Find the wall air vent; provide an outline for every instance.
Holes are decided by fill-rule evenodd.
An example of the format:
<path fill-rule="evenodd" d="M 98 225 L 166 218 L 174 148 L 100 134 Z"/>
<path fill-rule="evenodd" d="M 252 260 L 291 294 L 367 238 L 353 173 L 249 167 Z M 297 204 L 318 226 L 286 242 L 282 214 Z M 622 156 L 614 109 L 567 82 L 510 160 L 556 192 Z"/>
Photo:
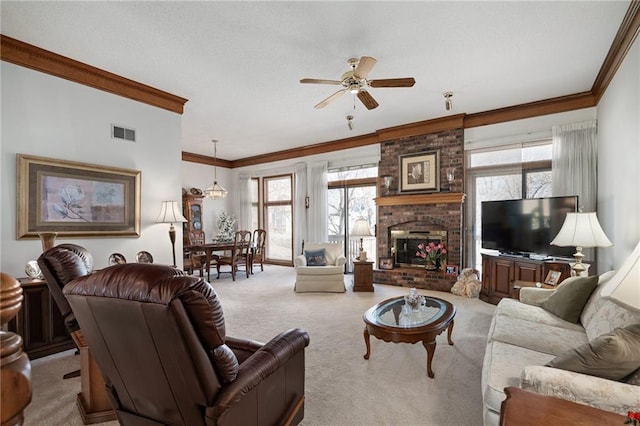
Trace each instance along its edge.
<path fill-rule="evenodd" d="M 125 140 L 135 142 L 136 140 L 136 133 L 135 129 L 126 128 L 121 126 L 113 125 L 111 127 L 111 137 L 113 138 Z"/>

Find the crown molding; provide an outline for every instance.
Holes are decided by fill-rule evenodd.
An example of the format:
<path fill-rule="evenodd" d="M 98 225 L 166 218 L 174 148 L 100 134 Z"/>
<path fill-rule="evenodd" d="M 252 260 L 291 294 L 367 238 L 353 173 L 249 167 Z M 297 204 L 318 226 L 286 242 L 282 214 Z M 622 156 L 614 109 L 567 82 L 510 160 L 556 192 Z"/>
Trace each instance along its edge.
<path fill-rule="evenodd" d="M 0 56 L 1 60 L 91 87 L 107 92 L 177 113 L 182 115 L 184 105 L 188 100 L 100 69 L 7 36 L 0 34 Z"/>
<path fill-rule="evenodd" d="M 376 133 L 370 133 L 364 135 L 300 147 L 241 159 L 231 161 L 233 168 L 242 167 L 296 158 L 314 155 L 364 146 L 379 143 L 380 141 Z"/>
<path fill-rule="evenodd" d="M 469 128 L 540 116 L 563 112 L 592 107 L 596 105 L 594 97 L 590 91 L 580 93 L 522 104 L 488 111 L 466 115 L 464 122 L 464 128 Z"/>
<path fill-rule="evenodd" d="M 226 168 L 234 168 L 233 162 L 219 158 L 210 157 L 210 156 L 182 151 L 182 155 L 181 159 L 184 161 L 202 164 L 213 166 L 218 166 Z"/>
<path fill-rule="evenodd" d="M 615 75 L 618 69 L 640 31 L 640 0 L 632 0 L 614 40 L 592 87 L 591 92 L 595 99 L 596 104 L 599 102 L 609 84 Z"/>
<path fill-rule="evenodd" d="M 389 140 L 426 134 L 461 128 L 463 127 L 465 114 L 454 115 L 428 120 L 377 130 L 376 133 L 381 141 Z"/>

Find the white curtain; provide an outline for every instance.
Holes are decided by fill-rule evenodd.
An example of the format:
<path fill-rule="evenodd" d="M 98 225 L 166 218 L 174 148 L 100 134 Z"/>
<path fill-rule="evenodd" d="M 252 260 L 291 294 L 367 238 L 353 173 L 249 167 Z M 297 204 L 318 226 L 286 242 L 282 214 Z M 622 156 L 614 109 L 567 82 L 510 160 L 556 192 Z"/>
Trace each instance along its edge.
<path fill-rule="evenodd" d="M 294 256 L 302 253 L 302 241 L 307 241 L 308 237 L 307 233 L 308 227 L 308 219 L 307 210 L 305 206 L 305 201 L 308 194 L 307 189 L 308 185 L 307 180 L 307 167 L 306 163 L 300 163 L 295 165 L 294 180 L 294 185 L 295 191 L 293 200 L 294 214 L 294 240 L 293 242 Z"/>
<path fill-rule="evenodd" d="M 239 175 L 239 189 L 238 193 L 239 201 L 239 218 L 238 229 L 251 230 L 252 223 L 251 218 L 251 203 L 250 180 L 250 175 Z"/>
<path fill-rule="evenodd" d="M 585 212 L 595 212 L 597 197 L 597 121 L 593 120 L 552 127 L 552 195 L 559 196 L 578 195 L 579 210 Z M 584 247 L 583 252 L 587 260 L 595 261 L 596 250 Z"/>
<path fill-rule="evenodd" d="M 597 196 L 597 124 L 595 119 L 588 121 L 557 126 L 553 126 L 552 131 L 553 136 L 552 161 L 552 180 L 553 184 L 552 195 L 557 196 L 579 195 L 579 205 L 584 212 L 595 212 Z"/>
<path fill-rule="evenodd" d="M 327 162 L 325 161 L 315 163 L 310 166 L 309 181 L 309 193 L 310 201 L 308 230 L 307 228 L 308 238 L 307 242 L 324 242 L 328 241 L 328 188 Z"/>

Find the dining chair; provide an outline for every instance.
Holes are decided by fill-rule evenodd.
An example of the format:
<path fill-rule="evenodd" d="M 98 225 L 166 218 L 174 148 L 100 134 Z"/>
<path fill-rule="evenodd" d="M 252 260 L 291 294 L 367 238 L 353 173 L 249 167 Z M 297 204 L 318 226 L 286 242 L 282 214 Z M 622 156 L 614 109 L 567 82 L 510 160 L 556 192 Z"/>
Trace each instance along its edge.
<path fill-rule="evenodd" d="M 266 231 L 263 229 L 257 229 L 253 231 L 252 257 L 251 268 L 251 273 L 253 273 L 253 265 L 260 263 L 261 271 L 264 271 L 264 266 L 263 268 L 265 257 Z"/>
<path fill-rule="evenodd" d="M 232 276 L 232 280 L 235 281 L 235 275 L 239 268 L 239 266 L 243 266 L 246 273 L 246 277 L 249 278 L 251 259 L 251 241 L 252 235 L 250 231 L 244 230 L 240 230 L 235 233 L 234 244 L 229 256 L 224 255 L 219 257 L 217 261 L 217 278 L 220 279 L 221 266 L 229 266 L 231 270 L 221 272 L 230 272 Z"/>
<path fill-rule="evenodd" d="M 199 272 L 201 277 L 204 276 L 204 270 L 209 267 L 206 261 L 206 255 L 204 251 L 197 248 L 197 246 L 206 244 L 205 233 L 202 231 L 191 231 L 186 237 L 187 246 L 184 250 L 183 265 L 183 269 L 189 274 L 193 274 L 197 269 Z"/>

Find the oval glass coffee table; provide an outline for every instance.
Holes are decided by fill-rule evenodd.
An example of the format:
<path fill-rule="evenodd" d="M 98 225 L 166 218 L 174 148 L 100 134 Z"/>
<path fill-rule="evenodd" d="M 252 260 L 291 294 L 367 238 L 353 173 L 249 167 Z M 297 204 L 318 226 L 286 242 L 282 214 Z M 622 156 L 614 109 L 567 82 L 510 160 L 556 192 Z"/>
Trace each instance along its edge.
<path fill-rule="evenodd" d="M 451 338 L 456 310 L 455 306 L 443 299 L 425 296 L 425 304 L 415 309 L 410 309 L 409 306 L 405 307 L 405 297 L 397 297 L 383 301 L 367 310 L 363 316 L 365 324 L 364 337 L 366 348 L 364 359 L 369 359 L 370 353 L 370 335 L 387 342 L 400 343 L 416 343 L 421 341 L 427 350 L 427 373 L 430 378 L 435 377 L 431 366 L 436 347 L 436 336 L 440 334 L 447 328 L 447 338 L 449 345 L 454 345 Z"/>

